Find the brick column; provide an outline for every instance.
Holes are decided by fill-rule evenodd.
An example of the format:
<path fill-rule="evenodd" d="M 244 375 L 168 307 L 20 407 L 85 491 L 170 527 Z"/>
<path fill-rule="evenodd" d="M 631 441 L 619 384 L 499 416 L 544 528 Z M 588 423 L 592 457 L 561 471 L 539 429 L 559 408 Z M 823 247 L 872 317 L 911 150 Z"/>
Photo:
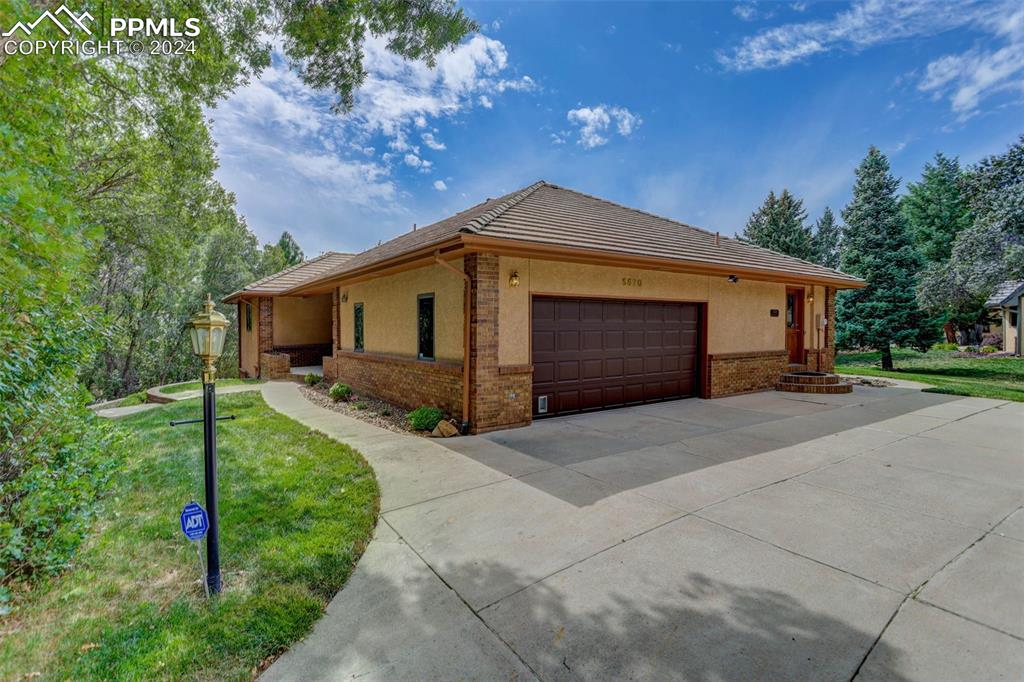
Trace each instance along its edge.
<path fill-rule="evenodd" d="M 822 350 L 820 358 L 820 371 L 830 372 L 834 371 L 835 347 L 835 340 L 836 318 L 835 320 L 837 290 L 832 287 L 825 287 L 826 302 L 825 315 L 828 322 L 825 329 L 824 340 L 824 347 Z"/>
<path fill-rule="evenodd" d="M 259 297 L 258 302 L 258 316 L 257 357 L 260 358 L 261 372 L 263 363 L 262 357 L 264 353 L 269 353 L 273 351 L 273 299 L 270 297 Z"/>
<path fill-rule="evenodd" d="M 499 328 L 498 304 L 499 274 L 499 259 L 496 254 L 467 254 L 464 260 L 464 267 L 472 282 L 470 294 L 471 314 L 470 337 L 470 418 L 473 432 L 480 432 L 531 423 L 532 410 L 532 373 L 521 368 L 500 368 L 498 358 Z"/>

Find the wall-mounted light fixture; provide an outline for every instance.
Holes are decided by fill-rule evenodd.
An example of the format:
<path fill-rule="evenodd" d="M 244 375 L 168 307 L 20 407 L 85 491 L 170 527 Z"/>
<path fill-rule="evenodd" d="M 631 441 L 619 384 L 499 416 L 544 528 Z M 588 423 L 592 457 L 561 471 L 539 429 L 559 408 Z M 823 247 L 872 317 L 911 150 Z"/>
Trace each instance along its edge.
<path fill-rule="evenodd" d="M 814 296 L 813 291 L 809 291 L 806 299 L 808 303 L 813 303 L 814 301 Z"/>
<path fill-rule="evenodd" d="M 341 294 L 341 302 L 343 303 L 347 303 L 348 299 L 348 292 L 346 291 Z"/>
<path fill-rule="evenodd" d="M 511 271 L 509 278 L 509 287 L 514 288 L 519 286 L 520 282 L 520 278 L 517 271 Z"/>
<path fill-rule="evenodd" d="M 728 275 L 727 280 L 731 283 L 737 283 L 739 280 L 738 276 L 734 275 Z"/>

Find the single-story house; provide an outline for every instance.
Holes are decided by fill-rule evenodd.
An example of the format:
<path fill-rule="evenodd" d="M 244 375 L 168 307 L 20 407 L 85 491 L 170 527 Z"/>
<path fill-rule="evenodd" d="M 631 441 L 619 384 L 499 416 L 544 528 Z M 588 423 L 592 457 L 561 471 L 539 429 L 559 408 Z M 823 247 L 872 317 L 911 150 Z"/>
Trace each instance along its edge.
<path fill-rule="evenodd" d="M 264 285 L 227 298 L 232 301 L 260 297 L 260 335 L 267 315 L 273 314 L 274 348 L 280 332 L 299 335 L 294 317 L 282 321 L 276 299 L 329 298 L 316 329 L 330 345 L 323 358 L 323 375 L 404 406 L 433 405 L 447 410 L 477 432 L 528 424 L 533 418 L 693 396 L 711 398 L 772 388 L 784 372 L 796 369 L 832 371 L 834 358 L 833 319 L 836 290 L 866 286 L 862 279 L 714 233 L 542 181 L 380 244 L 289 287 Z M 257 334 L 247 323 L 242 333 L 242 348 L 267 348 L 246 338 Z"/>
<path fill-rule="evenodd" d="M 239 368 L 241 376 L 279 378 L 293 372 L 320 371 L 324 356 L 331 355 L 333 336 L 331 318 L 332 299 L 330 294 L 307 296 L 289 296 L 283 294 L 298 285 L 335 270 L 343 265 L 353 254 L 327 252 L 316 257 L 254 282 L 224 298 L 224 302 L 238 304 L 239 335 Z"/>
<path fill-rule="evenodd" d="M 1024 280 L 1008 281 L 999 284 L 986 302 L 986 308 L 996 311 L 999 316 L 1001 325 L 996 327 L 1002 338 L 1002 351 L 1021 355 L 1020 339 L 1021 335 L 1021 323 L 1020 316 L 1021 300 L 1024 295 Z"/>

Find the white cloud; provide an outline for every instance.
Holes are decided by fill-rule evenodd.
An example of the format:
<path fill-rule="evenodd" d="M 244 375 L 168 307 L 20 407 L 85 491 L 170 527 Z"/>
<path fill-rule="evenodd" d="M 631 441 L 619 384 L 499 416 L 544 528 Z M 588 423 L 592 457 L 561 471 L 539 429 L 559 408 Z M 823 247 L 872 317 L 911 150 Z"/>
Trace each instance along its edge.
<path fill-rule="evenodd" d="M 443 180 L 436 180 L 433 184 L 433 188 L 438 191 L 447 191 L 448 188 L 446 184 Z"/>
<path fill-rule="evenodd" d="M 606 144 L 609 140 L 608 136 L 610 128 L 613 122 L 617 131 L 622 137 L 628 137 L 642 122 L 639 116 L 622 107 L 601 104 L 590 107 L 582 107 L 571 110 L 567 113 L 568 121 L 579 128 L 579 138 L 578 143 L 585 148 L 589 149 Z M 552 135 L 556 144 L 561 144 L 564 140 Z"/>
<path fill-rule="evenodd" d="M 834 50 L 857 51 L 898 40 L 933 36 L 955 29 L 970 29 L 1002 41 L 998 46 L 976 46 L 964 52 L 944 55 L 928 64 L 918 86 L 921 91 L 932 93 L 936 97 L 948 96 L 952 109 L 962 119 L 977 113 L 981 100 L 997 92 L 1024 89 L 1024 10 L 1016 1 L 988 2 L 981 0 L 964 0 L 960 2 L 921 0 L 859 0 L 849 9 L 839 12 L 830 19 L 791 23 L 760 31 L 743 39 L 738 45 L 717 55 L 719 62 L 728 68 L 738 71 L 779 68 Z"/>
<path fill-rule="evenodd" d="M 808 7 L 807 2 L 798 1 L 791 4 L 790 7 L 793 11 L 801 13 L 805 11 Z"/>
<path fill-rule="evenodd" d="M 486 95 L 480 95 L 478 99 L 479 104 L 483 107 L 490 110 L 493 106 L 493 101 Z"/>
<path fill-rule="evenodd" d="M 446 145 L 435 138 L 434 133 L 430 132 L 427 132 L 422 134 L 421 138 L 426 146 L 431 149 L 437 151 L 441 151 L 446 149 Z"/>
<path fill-rule="evenodd" d="M 355 107 L 351 115 L 357 130 L 366 135 L 380 134 L 396 140 L 404 139 L 410 128 L 426 128 L 432 119 L 449 118 L 468 110 L 485 95 L 493 107 L 493 96 L 508 91 L 527 91 L 535 89 L 535 82 L 528 76 L 512 78 L 504 76 L 509 69 L 507 49 L 500 41 L 478 34 L 451 51 L 440 54 L 434 70 L 422 62 L 408 62 L 387 51 L 385 38 L 369 38 L 365 44 L 365 66 L 369 75 L 357 94 Z"/>
<path fill-rule="evenodd" d="M 495 19 L 490 25 L 491 30 L 497 32 L 495 31 L 501 30 L 500 29 L 502 25 L 501 21 L 497 19 Z"/>
<path fill-rule="evenodd" d="M 752 3 L 742 3 L 734 6 L 732 10 L 733 15 L 744 21 L 752 21 L 757 18 L 757 11 L 755 7 Z"/>
<path fill-rule="evenodd" d="M 997 48 L 984 49 L 977 47 L 962 53 L 945 55 L 929 63 L 918 85 L 919 90 L 932 93 L 936 97 L 949 96 L 952 109 L 962 121 L 977 113 L 982 99 L 993 94 L 1008 90 L 1024 91 L 1024 6 L 999 17 L 994 17 L 983 23 L 995 36 L 1002 39 L 1004 44 Z"/>
<path fill-rule="evenodd" d="M 740 44 L 727 52 L 719 53 L 718 58 L 723 65 L 741 71 L 782 67 L 817 54 L 839 49 L 858 50 L 874 45 L 909 37 L 934 35 L 973 23 L 998 13 L 998 5 L 984 3 L 979 0 L 966 0 L 962 2 L 936 2 L 929 0 L 860 0 L 849 9 L 838 13 L 831 19 L 791 23 L 763 30 L 742 40 Z"/>

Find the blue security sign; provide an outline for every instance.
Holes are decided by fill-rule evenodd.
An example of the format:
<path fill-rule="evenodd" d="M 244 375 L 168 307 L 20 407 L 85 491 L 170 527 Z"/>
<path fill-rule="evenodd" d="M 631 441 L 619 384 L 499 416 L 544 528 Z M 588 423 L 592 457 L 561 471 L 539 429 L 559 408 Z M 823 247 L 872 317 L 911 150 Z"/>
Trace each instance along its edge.
<path fill-rule="evenodd" d="M 197 503 L 193 501 L 183 507 L 180 518 L 180 523 L 182 531 L 189 540 L 197 541 L 203 538 L 206 534 L 209 527 L 208 517 L 206 511 Z"/>

